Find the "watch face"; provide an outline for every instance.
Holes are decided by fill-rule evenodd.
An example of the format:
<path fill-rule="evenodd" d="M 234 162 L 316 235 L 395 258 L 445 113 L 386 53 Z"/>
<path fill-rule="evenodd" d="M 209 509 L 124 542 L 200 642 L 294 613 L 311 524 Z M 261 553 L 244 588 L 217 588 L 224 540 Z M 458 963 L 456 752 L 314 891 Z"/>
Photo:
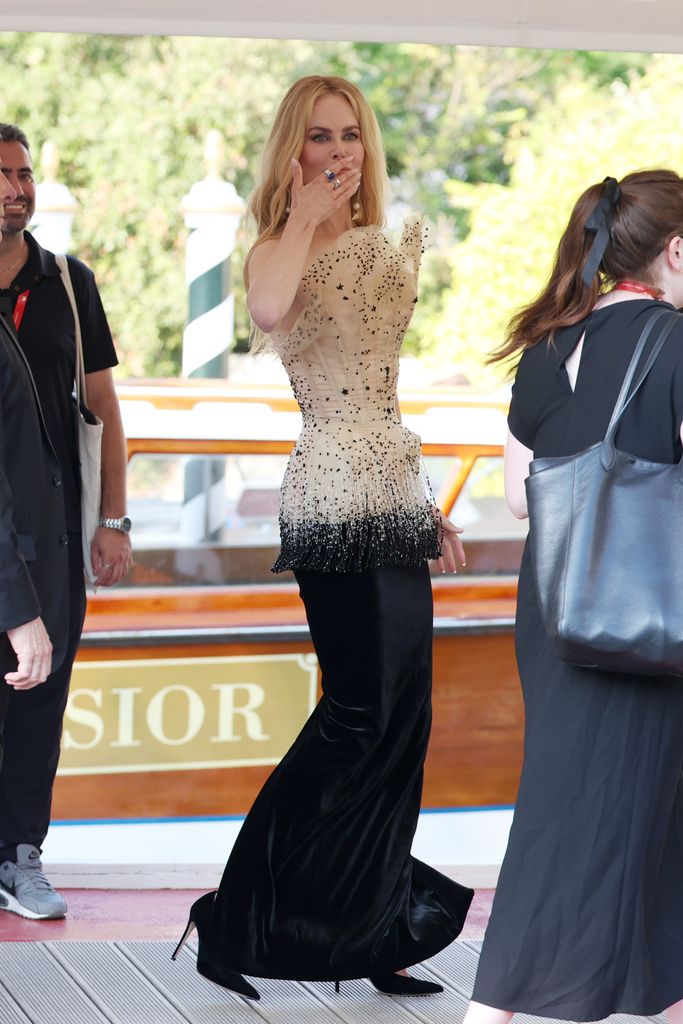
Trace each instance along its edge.
<path fill-rule="evenodd" d="M 128 533 L 130 530 L 132 525 L 130 517 L 125 516 L 120 519 L 121 526 L 120 527 L 122 531 Z"/>

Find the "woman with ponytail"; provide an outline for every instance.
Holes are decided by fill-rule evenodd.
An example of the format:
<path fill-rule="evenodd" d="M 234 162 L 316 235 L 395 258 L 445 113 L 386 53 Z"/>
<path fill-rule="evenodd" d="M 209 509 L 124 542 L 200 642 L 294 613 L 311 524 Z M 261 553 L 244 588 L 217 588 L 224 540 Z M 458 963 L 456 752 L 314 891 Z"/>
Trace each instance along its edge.
<path fill-rule="evenodd" d="M 643 677 L 575 666 L 557 657 L 540 618 L 527 543 L 520 572 L 516 633 L 516 651 L 526 710 L 525 757 L 514 819 L 465 1024 L 507 1024 L 514 1013 L 591 1022 L 616 1013 L 654 1015 L 666 1010 L 671 1024 L 683 1022 L 683 679 Z M 506 457 L 506 493 L 511 510 L 521 519 L 527 515 L 524 483 L 532 457 L 572 455 L 602 440 L 642 329 L 659 305 L 672 310 L 683 306 L 683 179 L 672 171 L 658 170 L 628 174 L 619 184 L 612 177 L 588 189 L 577 201 L 558 249 L 550 278 L 541 295 L 512 319 L 505 343 L 493 359 L 520 356 L 513 390 Z M 673 463 L 681 459 L 683 411 L 683 321 L 681 317 L 623 418 L 617 436 L 618 447 L 646 460 Z"/>

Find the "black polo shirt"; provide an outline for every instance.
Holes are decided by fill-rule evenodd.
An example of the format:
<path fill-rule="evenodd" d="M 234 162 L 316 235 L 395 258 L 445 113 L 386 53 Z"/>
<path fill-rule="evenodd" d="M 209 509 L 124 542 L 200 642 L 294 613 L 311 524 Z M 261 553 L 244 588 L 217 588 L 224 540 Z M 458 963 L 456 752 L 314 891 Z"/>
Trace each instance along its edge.
<path fill-rule="evenodd" d="M 47 428 L 62 469 L 68 531 L 80 532 L 80 494 L 74 392 L 75 362 L 75 329 L 72 311 L 54 255 L 40 246 L 30 233 L 26 231 L 25 236 L 29 249 L 28 260 L 7 290 L 0 290 L 0 305 L 15 307 L 18 296 L 29 291 L 18 335 L 34 377 Z M 116 366 L 117 359 L 110 331 L 92 271 L 82 262 L 70 256 L 68 262 L 81 325 L 85 374 Z"/>

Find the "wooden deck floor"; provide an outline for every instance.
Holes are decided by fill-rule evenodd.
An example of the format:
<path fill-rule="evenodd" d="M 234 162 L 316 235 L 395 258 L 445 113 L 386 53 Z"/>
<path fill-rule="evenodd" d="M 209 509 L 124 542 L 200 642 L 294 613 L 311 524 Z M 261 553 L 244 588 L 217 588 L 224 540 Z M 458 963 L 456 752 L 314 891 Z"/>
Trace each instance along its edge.
<path fill-rule="evenodd" d="M 256 984 L 261 994 L 261 1002 L 249 1003 L 208 983 L 195 972 L 194 947 L 189 942 L 175 964 L 169 959 L 174 945 L 166 941 L 71 941 L 3 942 L 0 948 L 0 1021 L 4 1024 L 369 1024 L 460 1024 L 473 984 L 481 941 L 465 940 L 456 942 L 419 968 L 419 974 L 445 985 L 444 995 L 415 999 L 396 999 L 380 995 L 363 980 L 342 983 L 342 991 L 337 996 L 331 984 L 257 980 Z M 614 1024 L 637 1024 L 645 1018 L 613 1017 Z M 531 1024 L 541 1019 L 519 1015 L 517 1024 Z"/>

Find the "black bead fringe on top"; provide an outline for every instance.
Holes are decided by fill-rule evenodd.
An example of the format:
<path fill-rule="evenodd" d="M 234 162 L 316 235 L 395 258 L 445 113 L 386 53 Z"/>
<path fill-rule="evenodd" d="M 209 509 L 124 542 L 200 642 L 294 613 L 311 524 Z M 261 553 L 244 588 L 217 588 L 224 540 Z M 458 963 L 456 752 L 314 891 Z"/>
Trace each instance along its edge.
<path fill-rule="evenodd" d="M 296 569 L 331 572 L 361 572 L 368 569 L 391 566 L 418 567 L 428 560 L 438 558 L 440 554 L 440 530 L 434 507 L 427 505 L 422 509 L 399 509 L 394 512 L 362 517 L 338 523 L 313 521 L 293 524 L 281 521 L 281 553 L 272 568 L 273 573 Z"/>

